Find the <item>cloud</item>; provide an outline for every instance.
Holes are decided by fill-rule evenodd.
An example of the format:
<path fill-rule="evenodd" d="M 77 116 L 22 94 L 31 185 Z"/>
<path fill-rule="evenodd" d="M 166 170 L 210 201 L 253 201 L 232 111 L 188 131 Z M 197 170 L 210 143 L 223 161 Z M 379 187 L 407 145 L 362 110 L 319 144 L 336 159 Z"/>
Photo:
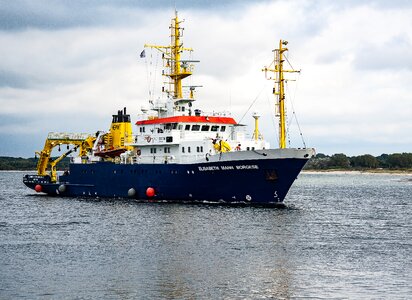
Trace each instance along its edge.
<path fill-rule="evenodd" d="M 81 7 L 80 2 L 44 1 L 45 0 L 33 1 L 18 0 L 16 1 L 3 1 L 0 10 L 0 28 L 3 30 L 15 30 L 32 28 L 55 29 L 76 26 L 91 25 L 95 19 L 86 16 L 91 14 L 91 7 L 89 6 Z M 100 13 L 96 14 L 100 17 Z"/>
<path fill-rule="evenodd" d="M 379 44 L 367 44 L 362 46 L 359 50 L 354 60 L 355 67 L 367 71 L 390 71 L 394 69 L 401 70 L 403 69 L 412 70 L 412 51 L 411 53 L 412 44 L 410 38 L 405 34 L 391 38 L 390 40 L 389 40 Z"/>
<path fill-rule="evenodd" d="M 22 76 L 13 72 L 9 70 L 1 70 L 0 68 L 0 88 L 8 87 L 15 88 L 23 88 L 27 87 L 28 83 L 28 80 Z"/>
<path fill-rule="evenodd" d="M 121 24 L 134 24 L 140 20 L 136 18 L 132 12 L 145 10 L 149 15 L 155 11 L 166 10 L 172 11 L 174 2 L 161 0 L 87 0 L 73 0 L 69 1 L 41 0 L 34 1 L 28 0 L 23 0 L 5 1 L 0 1 L 0 30 L 24 30 L 29 28 L 33 28 L 51 30 L 56 30 L 77 27 L 103 26 Z M 228 0 L 224 1 L 214 0 L 205 1 L 201 0 L 183 1 L 175 1 L 177 9 L 184 9 L 190 7 L 198 9 L 227 10 L 247 5 L 250 2 L 246 0 Z M 258 0 L 257 2 L 266 2 L 266 0 Z"/>
<path fill-rule="evenodd" d="M 201 61 L 195 68 L 195 73 L 190 83 L 204 86 L 196 90 L 198 102 L 194 105 L 204 110 L 230 110 L 237 119 L 241 118 L 255 99 L 256 103 L 241 122 L 253 126 L 252 111 L 259 110 L 262 114 L 261 126 L 265 136 L 275 145 L 277 132 L 271 119 L 273 110 L 272 82 L 266 81 L 261 69 L 273 59 L 273 50 L 281 38 L 289 41 L 288 57 L 295 68 L 303 70 L 297 82 L 290 82 L 290 90 L 301 128 L 310 146 L 320 147 L 319 151 L 330 153 L 348 151 L 353 154 L 368 148 L 380 152 L 379 145 L 392 151 L 408 151 L 412 146 L 409 121 L 412 114 L 411 95 L 411 56 L 409 52 L 412 38 L 411 6 L 404 2 L 368 1 L 298 1 L 208 1 L 184 2 L 178 15 L 183 19 L 185 46 L 195 48 L 193 58 Z M 170 41 L 168 28 L 174 8 L 164 9 L 161 1 L 9 1 L 0 7 L 0 102 L 1 110 L 0 135 L 13 134 L 21 140 L 24 135 L 38 136 L 42 143 L 48 131 L 92 132 L 108 128 L 112 114 L 126 105 L 134 119 L 148 99 L 148 87 L 156 72 L 156 98 L 159 94 L 162 81 L 160 55 L 155 51 L 147 50 L 146 60 L 138 57 L 145 43 L 166 44 Z M 292 135 L 293 146 L 301 146 L 300 136 Z M 29 156 L 35 147 L 27 145 Z M 297 127 L 293 121 L 291 130 Z"/>

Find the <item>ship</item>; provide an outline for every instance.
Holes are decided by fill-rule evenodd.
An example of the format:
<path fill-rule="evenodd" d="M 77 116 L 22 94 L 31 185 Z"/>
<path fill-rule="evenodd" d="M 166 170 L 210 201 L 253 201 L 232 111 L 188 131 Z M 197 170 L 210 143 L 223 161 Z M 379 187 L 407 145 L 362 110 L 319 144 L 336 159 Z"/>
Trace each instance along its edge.
<path fill-rule="evenodd" d="M 163 99 L 149 99 L 149 106 L 142 106 L 140 115 L 136 116 L 136 129 L 133 133 L 131 117 L 123 107 L 113 115 L 110 130 L 93 133 L 64 133 L 50 132 L 41 151 L 35 153 L 38 158 L 37 173 L 24 175 L 23 183 L 32 190 L 51 196 L 65 197 L 130 199 L 147 202 L 199 203 L 260 206 L 282 206 L 288 191 L 306 163 L 315 153 L 314 148 L 286 148 L 285 74 L 300 71 L 284 69 L 284 64 L 287 41 L 280 39 L 278 48 L 274 50 L 274 60 L 269 66 L 262 69 L 274 83 L 273 93 L 279 126 L 279 147 L 272 148 L 259 131 L 259 113 L 254 112 L 254 130 L 248 136 L 244 125 L 239 123 L 227 112 L 207 112 L 195 107 L 195 85 L 185 86 L 182 82 L 193 74 L 195 60 L 182 58 L 194 49 L 184 47 L 182 40 L 183 30 L 182 23 L 176 11 L 171 20 L 170 44 L 165 46 L 146 43 L 140 57 L 145 57 L 145 50 L 159 51 L 163 61 L 162 77 L 167 79 L 162 89 Z M 63 172 L 57 172 L 57 164 L 71 154 L 69 168 Z M 52 158 L 53 149 L 60 149 L 64 144 L 68 151 L 56 158 Z"/>

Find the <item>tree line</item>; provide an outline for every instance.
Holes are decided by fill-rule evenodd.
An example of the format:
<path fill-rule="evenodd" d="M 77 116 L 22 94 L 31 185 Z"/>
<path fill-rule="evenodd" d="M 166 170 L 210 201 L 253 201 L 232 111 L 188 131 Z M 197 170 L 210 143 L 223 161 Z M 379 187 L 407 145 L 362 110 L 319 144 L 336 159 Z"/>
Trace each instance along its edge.
<path fill-rule="evenodd" d="M 37 168 L 38 159 L 32 158 L 25 158 L 17 157 L 19 158 L 11 157 L 0 157 L 0 170 L 23 170 L 27 171 L 32 170 L 36 170 Z M 64 170 L 68 169 L 70 159 L 66 158 L 57 164 L 57 170 Z M 54 161 L 55 158 L 50 159 Z"/>
<path fill-rule="evenodd" d="M 320 153 L 309 160 L 304 169 L 320 170 L 335 169 L 351 169 L 355 170 L 366 169 L 412 169 L 412 153 L 405 153 L 383 154 L 375 157 L 369 154 L 349 157 L 342 153 L 334 154 L 330 156 Z"/>
<path fill-rule="evenodd" d="M 349 157 L 342 153 L 334 154 L 330 156 L 320 153 L 309 160 L 305 167 L 306 170 L 317 170 L 340 169 L 351 169 L 355 170 L 364 169 L 412 169 L 412 153 L 405 153 L 383 154 L 375 157 L 369 154 Z M 36 170 L 38 159 L 32 158 L 28 158 L 0 157 L 0 170 Z M 57 170 L 64 170 L 68 169 L 70 158 L 67 157 L 60 162 L 57 166 Z"/>

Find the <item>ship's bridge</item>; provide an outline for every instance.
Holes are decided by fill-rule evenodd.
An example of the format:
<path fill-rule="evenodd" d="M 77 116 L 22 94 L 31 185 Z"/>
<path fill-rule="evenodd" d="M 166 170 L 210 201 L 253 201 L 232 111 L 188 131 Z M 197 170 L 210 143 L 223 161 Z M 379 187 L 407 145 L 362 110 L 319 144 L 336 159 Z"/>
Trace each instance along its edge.
<path fill-rule="evenodd" d="M 243 131 L 236 130 L 243 126 L 237 123 L 233 118 L 224 116 L 197 116 L 175 116 L 163 118 L 150 118 L 136 122 L 137 128 L 137 133 L 134 137 L 134 142 L 130 145 L 139 150 L 139 162 L 162 163 L 179 163 L 189 162 L 200 159 L 204 159 L 206 155 L 216 154 L 216 145 L 220 143 L 227 145 L 226 151 L 236 151 L 268 148 L 269 145 L 263 140 L 255 141 L 246 138 Z"/>
<path fill-rule="evenodd" d="M 183 141 L 187 141 L 200 140 L 205 138 L 210 139 L 219 137 L 227 139 L 231 134 L 231 127 L 237 124 L 233 118 L 227 117 L 205 116 L 173 116 L 175 117 L 159 118 L 153 118 L 136 122 L 138 134 L 135 137 L 135 146 L 145 146 L 149 144 L 164 144 L 162 143 L 178 144 Z"/>

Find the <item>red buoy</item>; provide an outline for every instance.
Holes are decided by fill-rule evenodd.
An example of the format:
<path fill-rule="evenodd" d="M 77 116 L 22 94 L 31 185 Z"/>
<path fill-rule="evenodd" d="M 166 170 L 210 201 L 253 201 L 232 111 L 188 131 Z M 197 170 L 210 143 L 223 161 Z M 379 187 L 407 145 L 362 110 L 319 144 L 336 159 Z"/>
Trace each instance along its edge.
<path fill-rule="evenodd" d="M 154 196 L 155 196 L 155 192 L 154 188 L 150 187 L 148 187 L 146 191 L 146 196 L 150 198 Z"/>
<path fill-rule="evenodd" d="M 37 184 L 34 189 L 35 189 L 36 192 L 41 192 L 42 190 L 42 186 L 38 184 Z"/>

